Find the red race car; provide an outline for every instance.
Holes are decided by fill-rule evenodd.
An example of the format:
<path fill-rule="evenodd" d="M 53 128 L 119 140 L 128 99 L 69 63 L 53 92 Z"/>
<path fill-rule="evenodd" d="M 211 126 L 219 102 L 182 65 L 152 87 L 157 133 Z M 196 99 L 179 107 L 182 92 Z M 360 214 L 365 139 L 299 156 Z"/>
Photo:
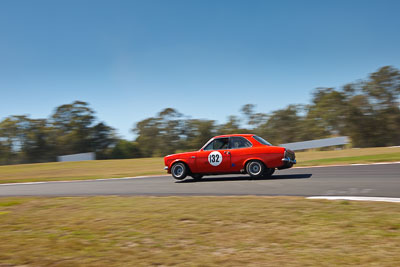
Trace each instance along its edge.
<path fill-rule="evenodd" d="M 246 173 L 253 177 L 268 177 L 272 175 L 276 169 L 283 169 L 290 168 L 296 163 L 294 151 L 281 147 L 273 146 L 268 142 L 262 138 L 253 134 L 234 134 L 232 135 L 225 135 L 217 136 L 208 141 L 201 149 L 197 151 L 175 154 L 164 157 L 165 168 L 175 179 L 180 180 L 184 179 L 188 175 L 196 180 L 200 180 L 204 175 L 208 175 Z"/>

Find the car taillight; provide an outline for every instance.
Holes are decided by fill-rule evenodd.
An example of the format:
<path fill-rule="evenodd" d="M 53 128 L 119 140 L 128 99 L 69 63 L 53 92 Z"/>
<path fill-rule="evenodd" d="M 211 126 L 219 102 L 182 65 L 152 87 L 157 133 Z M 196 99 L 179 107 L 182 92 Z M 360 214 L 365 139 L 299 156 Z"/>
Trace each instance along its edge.
<path fill-rule="evenodd" d="M 295 154 L 292 150 L 288 149 L 285 149 L 285 158 L 289 158 L 290 160 L 294 160 L 295 158 Z"/>

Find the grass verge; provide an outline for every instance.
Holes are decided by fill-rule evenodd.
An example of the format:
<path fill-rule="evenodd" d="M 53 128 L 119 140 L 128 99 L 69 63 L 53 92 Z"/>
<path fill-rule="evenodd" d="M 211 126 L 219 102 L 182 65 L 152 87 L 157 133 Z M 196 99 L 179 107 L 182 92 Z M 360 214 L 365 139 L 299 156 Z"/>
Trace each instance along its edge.
<path fill-rule="evenodd" d="M 162 158 L 144 158 L 142 159 L 108 160 L 83 161 L 79 162 L 60 162 L 33 164 L 10 165 L 6 166 L 0 166 L 0 183 L 11 183 L 26 182 L 47 181 L 74 180 L 86 180 L 104 178 L 111 178 L 128 177 L 148 175 L 154 175 L 167 174 L 163 171 L 164 165 Z"/>
<path fill-rule="evenodd" d="M 107 197 L 31 198 L 0 198 L 0 266 L 162 266 L 329 266 L 341 265 L 352 266 L 396 266 L 400 260 L 399 246 L 400 242 L 400 205 L 393 203 L 381 203 L 311 200 L 298 197 Z"/>
<path fill-rule="evenodd" d="M 301 161 L 296 165 L 299 166 L 317 166 L 322 165 L 345 164 L 366 163 L 389 162 L 400 161 L 400 153 L 390 153 L 388 154 L 369 155 L 359 156 L 344 157 L 330 158 L 318 159 L 305 161 Z"/>
<path fill-rule="evenodd" d="M 45 163 L 39 164 L 26 164 L 18 165 L 0 166 L 0 183 L 34 182 L 39 181 L 78 180 L 83 180 L 103 178 L 108 178 L 129 177 L 147 175 L 157 175 L 166 174 L 162 158 L 146 158 L 142 159 L 106 160 L 75 162 Z M 376 148 L 354 149 L 331 151 L 320 151 L 298 152 L 296 154 L 298 164 L 295 166 L 308 166 L 338 164 L 363 163 L 390 161 L 400 161 L 400 147 L 393 148 Z"/>

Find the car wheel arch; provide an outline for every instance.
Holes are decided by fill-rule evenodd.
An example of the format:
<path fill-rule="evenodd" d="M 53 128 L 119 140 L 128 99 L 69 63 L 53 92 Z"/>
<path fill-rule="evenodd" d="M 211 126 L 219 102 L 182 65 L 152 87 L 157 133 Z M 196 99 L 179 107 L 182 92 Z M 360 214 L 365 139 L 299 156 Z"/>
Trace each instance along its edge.
<path fill-rule="evenodd" d="M 257 160 L 255 161 L 259 161 L 266 167 L 264 168 L 268 168 L 267 164 L 260 158 L 255 157 L 251 158 L 246 159 L 246 160 L 243 165 L 244 166 L 242 166 L 244 170 L 246 170 L 247 164 L 252 161 Z"/>
<path fill-rule="evenodd" d="M 174 160 L 172 163 L 171 161 L 170 168 L 171 169 L 173 165 L 180 162 L 184 164 L 185 164 L 188 169 L 188 173 L 192 173 L 189 165 L 187 161 L 183 159 L 178 159 Z"/>

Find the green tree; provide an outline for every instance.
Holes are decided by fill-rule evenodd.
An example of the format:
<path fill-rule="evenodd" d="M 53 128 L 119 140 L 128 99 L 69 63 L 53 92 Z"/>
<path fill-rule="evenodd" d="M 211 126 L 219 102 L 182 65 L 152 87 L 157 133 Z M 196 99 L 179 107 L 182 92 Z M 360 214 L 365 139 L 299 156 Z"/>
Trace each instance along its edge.
<path fill-rule="evenodd" d="M 362 90 L 366 95 L 370 104 L 372 107 L 371 112 L 374 118 L 374 130 L 376 138 L 374 140 L 373 145 L 380 146 L 396 145 L 400 144 L 400 111 L 399 107 L 400 85 L 400 71 L 390 66 L 385 66 L 370 74 L 369 79 L 362 85 Z"/>
<path fill-rule="evenodd" d="M 2 162 L 6 164 L 16 163 L 39 162 L 44 162 L 52 160 L 52 147 L 50 141 L 50 132 L 46 120 L 42 119 L 31 119 L 24 115 L 20 116 L 11 116 L 4 119 L 0 124 L 0 135 L 3 153 Z"/>
<path fill-rule="evenodd" d="M 0 140 L 0 165 L 10 164 L 9 163 L 9 157 L 11 152 L 8 147 L 4 144 L 2 140 Z"/>
<path fill-rule="evenodd" d="M 133 130 L 133 132 L 137 134 L 136 142 L 138 143 L 142 154 L 145 157 L 150 157 L 154 156 L 154 151 L 158 148 L 159 142 L 160 122 L 158 118 L 151 117 L 143 120 L 137 123 L 136 124 Z"/>
<path fill-rule="evenodd" d="M 185 120 L 183 119 L 183 115 L 174 109 L 170 108 L 167 108 L 158 113 L 157 117 L 152 117 L 138 122 L 133 130 L 138 136 L 136 140 L 141 150 L 143 156 L 147 157 L 156 156 L 164 156 L 173 153 L 179 149 L 183 148 L 183 142 L 185 134 Z"/>
<path fill-rule="evenodd" d="M 217 127 L 217 133 L 221 135 L 226 134 L 232 134 L 249 133 L 249 130 L 241 128 L 240 121 L 239 117 L 232 115 L 228 117 L 228 121 L 226 123 L 222 124 Z"/>
<path fill-rule="evenodd" d="M 138 158 L 142 156 L 141 155 L 139 147 L 137 143 L 128 141 L 126 140 L 118 140 L 118 141 L 115 146 L 111 149 L 110 158 L 117 159 Z"/>
<path fill-rule="evenodd" d="M 215 132 L 216 127 L 215 125 L 215 121 L 211 120 L 202 120 L 192 119 L 186 121 L 185 129 L 186 139 L 182 148 L 183 149 L 198 150 L 210 139 L 217 134 Z"/>
<path fill-rule="evenodd" d="M 327 133 L 334 134 L 344 134 L 346 127 L 346 118 L 348 110 L 348 104 L 347 106 L 346 96 L 343 92 L 337 91 L 332 88 L 317 88 L 313 94 L 312 104 L 308 107 L 307 120 L 314 121 L 314 128 L 319 130 L 319 132 L 321 128 Z"/>
<path fill-rule="evenodd" d="M 398 109 L 399 105 L 398 101 L 400 94 L 400 71 L 390 66 L 384 66 L 379 69 L 375 72 L 370 74 L 369 79 L 363 84 L 362 89 L 368 96 L 374 105 L 375 109 L 390 109 L 394 107 Z"/>
<path fill-rule="evenodd" d="M 52 127 L 54 128 L 57 147 L 57 152 L 59 155 L 66 154 L 82 153 L 91 151 L 91 128 L 95 120 L 94 112 L 88 105 L 88 103 L 80 101 L 76 101 L 71 104 L 67 104 L 57 107 L 54 113 L 51 117 Z"/>
<path fill-rule="evenodd" d="M 302 124 L 303 120 L 299 114 L 300 110 L 300 107 L 295 105 L 289 105 L 287 108 L 275 111 L 272 113 L 267 122 L 261 125 L 256 129 L 256 133 L 258 134 L 273 144 L 277 145 L 283 143 L 301 141 L 299 133 L 303 130 Z"/>
<path fill-rule="evenodd" d="M 96 158 L 98 159 L 102 159 L 107 158 L 107 152 L 109 148 L 117 142 L 117 139 L 115 135 L 115 130 L 111 127 L 107 126 L 105 123 L 101 122 L 91 128 L 91 134 L 90 139 L 91 151 L 95 152 L 96 154 Z"/>
<path fill-rule="evenodd" d="M 54 144 L 51 140 L 51 128 L 48 127 L 48 122 L 44 119 L 31 119 L 29 122 L 29 127 L 26 132 L 24 141 L 21 149 L 25 159 L 25 162 L 46 162 L 55 160 L 54 149 Z"/>
<path fill-rule="evenodd" d="M 15 141 L 16 131 L 15 122 L 14 122 L 12 117 L 8 117 L 6 118 L 0 122 L 0 157 L 0 164 L 9 164 L 13 163 L 12 159 L 16 157 L 16 153 L 15 149 L 13 149 Z"/>
<path fill-rule="evenodd" d="M 346 117 L 346 125 L 345 134 L 351 137 L 353 145 L 357 147 L 383 146 L 396 145 L 400 144 L 400 113 L 399 106 L 400 82 L 400 75 L 398 70 L 389 66 L 385 66 L 370 74 L 366 80 L 362 80 L 356 83 L 348 84 L 343 87 L 342 92 L 346 96 L 348 107 Z"/>
<path fill-rule="evenodd" d="M 367 96 L 359 94 L 360 95 L 355 95 L 350 98 L 348 104 L 349 102 L 348 116 L 346 120 L 347 126 L 346 132 L 348 136 L 350 136 L 354 147 L 358 147 L 379 146 L 379 135 L 375 128 L 377 123 L 379 119 L 375 117 L 372 106 L 369 102 Z"/>
<path fill-rule="evenodd" d="M 160 156 L 164 156 L 175 152 L 183 147 L 183 139 L 186 133 L 185 124 L 185 120 L 183 119 L 183 115 L 176 110 L 171 108 L 166 108 L 158 114 L 159 119 L 160 123 L 159 141 L 159 145 L 156 151 L 156 155 Z"/>
<path fill-rule="evenodd" d="M 247 104 L 243 106 L 242 107 L 240 111 L 244 116 L 246 122 L 252 129 L 256 128 L 265 123 L 268 119 L 268 115 L 263 113 L 254 113 L 255 105 L 251 104 Z"/>

